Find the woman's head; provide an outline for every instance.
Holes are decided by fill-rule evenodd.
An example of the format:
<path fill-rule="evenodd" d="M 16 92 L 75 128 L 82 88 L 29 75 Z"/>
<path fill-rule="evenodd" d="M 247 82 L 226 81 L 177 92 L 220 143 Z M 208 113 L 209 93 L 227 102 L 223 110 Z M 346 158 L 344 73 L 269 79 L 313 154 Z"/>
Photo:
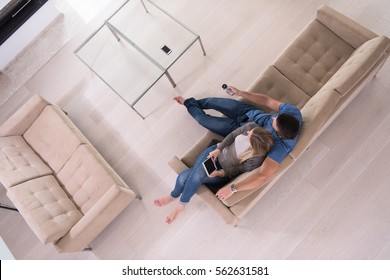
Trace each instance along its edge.
<path fill-rule="evenodd" d="M 251 146 L 253 150 L 253 154 L 259 155 L 263 155 L 267 153 L 270 150 L 273 143 L 273 137 L 271 133 L 267 130 L 261 127 L 257 126 L 248 132 L 248 135 Z"/>

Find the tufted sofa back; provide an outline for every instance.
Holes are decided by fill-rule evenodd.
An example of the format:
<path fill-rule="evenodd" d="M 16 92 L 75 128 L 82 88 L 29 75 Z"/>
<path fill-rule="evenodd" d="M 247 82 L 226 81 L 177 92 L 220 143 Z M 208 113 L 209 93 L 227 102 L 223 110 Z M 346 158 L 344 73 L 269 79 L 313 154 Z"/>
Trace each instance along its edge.
<path fill-rule="evenodd" d="M 355 49 L 345 41 L 340 39 L 337 35 L 320 22 L 315 20 L 305 28 L 274 63 L 275 68 L 279 70 L 282 74 L 303 91 L 310 96 L 314 96 L 325 83 L 332 77 L 351 55 Z"/>

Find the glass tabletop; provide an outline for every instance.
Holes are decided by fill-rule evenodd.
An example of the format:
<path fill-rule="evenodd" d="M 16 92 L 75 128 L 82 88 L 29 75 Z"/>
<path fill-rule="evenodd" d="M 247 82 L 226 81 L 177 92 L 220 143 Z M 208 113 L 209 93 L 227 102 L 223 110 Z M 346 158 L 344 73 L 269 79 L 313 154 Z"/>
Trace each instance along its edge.
<path fill-rule="evenodd" d="M 75 50 L 75 54 L 103 81 L 130 106 L 135 110 L 134 106 L 143 95 L 165 74 L 174 86 L 176 85 L 167 70 L 198 40 L 205 56 L 204 49 L 199 36 L 149 0 L 128 0 L 114 13 L 88 38 Z"/>

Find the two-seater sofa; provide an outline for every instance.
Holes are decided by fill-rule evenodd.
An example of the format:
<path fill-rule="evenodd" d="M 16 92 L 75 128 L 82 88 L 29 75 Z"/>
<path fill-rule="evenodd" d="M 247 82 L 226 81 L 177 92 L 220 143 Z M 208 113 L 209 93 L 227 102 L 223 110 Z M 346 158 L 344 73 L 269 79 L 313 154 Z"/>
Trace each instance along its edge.
<path fill-rule="evenodd" d="M 7 195 L 35 234 L 43 244 L 52 243 L 59 252 L 81 251 L 89 247 L 90 242 L 137 196 L 109 165 L 63 111 L 56 104 L 51 104 L 38 95 L 35 95 L 18 109 L 0 127 L 0 181 L 7 190 Z"/>
<path fill-rule="evenodd" d="M 285 50 L 258 78 L 247 91 L 263 93 L 277 100 L 297 105 L 301 110 L 303 117 L 303 126 L 296 147 L 283 161 L 279 170 L 272 179 L 252 190 L 238 192 L 225 201 L 220 201 L 205 185 L 196 193 L 229 224 L 235 224 L 248 213 L 251 209 L 292 165 L 321 133 L 376 74 L 388 57 L 390 49 L 390 40 L 384 36 L 379 36 L 346 16 L 323 4 L 317 11 L 316 18 L 306 26 L 303 30 Z M 180 158 L 175 156 L 168 164 L 178 173 L 193 165 L 199 153 L 215 139 L 222 140 L 220 136 L 208 131 L 195 145 Z M 243 174 L 236 178 L 235 183 L 259 170 L 255 170 L 249 173 Z M 251 103 L 247 100 L 240 99 L 246 102 Z"/>

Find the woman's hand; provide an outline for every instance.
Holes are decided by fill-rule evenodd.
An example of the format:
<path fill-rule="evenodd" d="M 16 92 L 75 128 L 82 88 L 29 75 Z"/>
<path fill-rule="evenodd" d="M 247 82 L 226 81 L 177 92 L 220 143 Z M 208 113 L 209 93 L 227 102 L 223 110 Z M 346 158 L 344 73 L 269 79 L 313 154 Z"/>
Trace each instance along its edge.
<path fill-rule="evenodd" d="M 214 177 L 225 177 L 225 173 L 223 169 L 218 169 L 220 170 L 216 170 L 211 173 L 209 177 L 211 178 Z"/>
<path fill-rule="evenodd" d="M 208 157 L 211 158 L 213 158 L 211 159 L 215 162 L 217 159 L 221 151 L 219 149 L 215 149 L 215 150 L 209 153 Z"/>
<path fill-rule="evenodd" d="M 216 194 L 217 197 L 221 200 L 225 200 L 229 198 L 233 193 L 229 184 L 228 186 L 226 186 L 220 189 Z"/>

